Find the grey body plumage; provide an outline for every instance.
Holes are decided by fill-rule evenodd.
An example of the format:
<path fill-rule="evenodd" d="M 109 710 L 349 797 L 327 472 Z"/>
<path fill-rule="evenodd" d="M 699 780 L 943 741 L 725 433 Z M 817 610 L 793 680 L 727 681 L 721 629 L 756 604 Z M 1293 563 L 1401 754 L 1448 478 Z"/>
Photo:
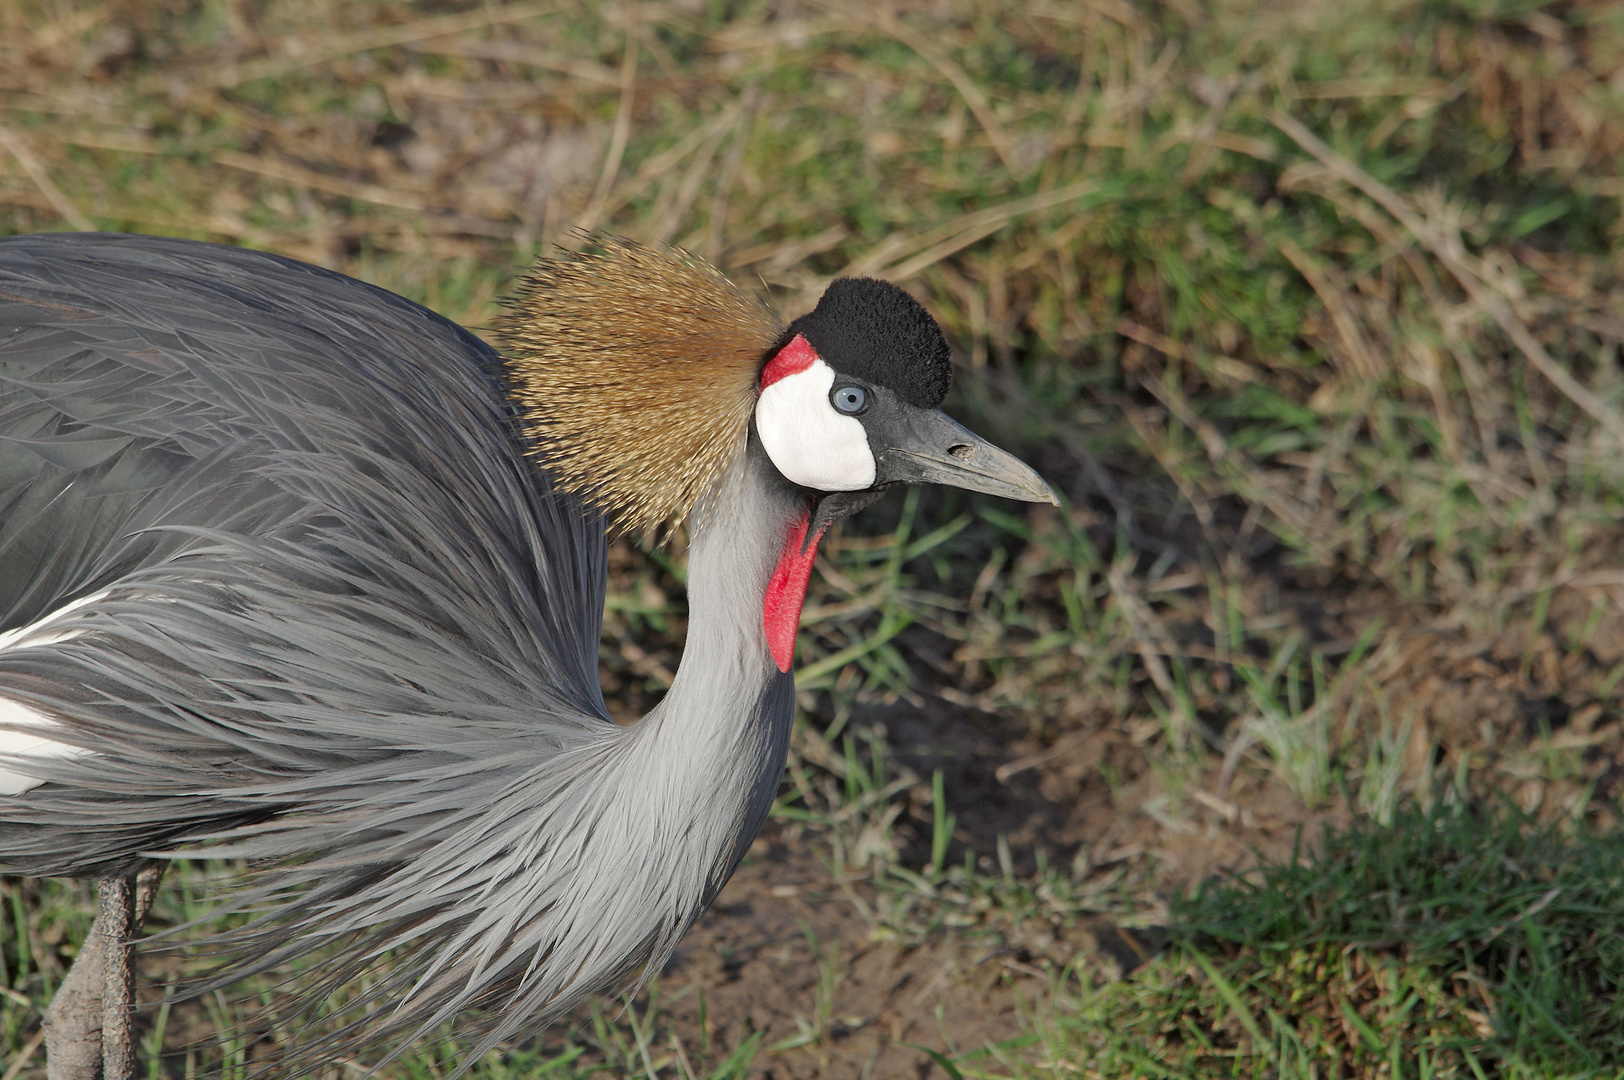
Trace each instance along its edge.
<path fill-rule="evenodd" d="M 656 970 L 736 866 L 770 809 L 785 760 L 794 684 L 763 638 L 763 599 L 809 494 L 780 474 L 750 426 L 691 519 L 689 640 L 672 688 L 650 715 L 628 728 L 610 723 L 598 684 L 597 656 L 605 576 L 605 521 L 535 462 L 502 358 L 472 335 L 394 294 L 264 253 L 145 237 L 85 235 L 0 239 L 0 633 L 81 603 L 50 623 L 51 637 L 0 647 L 0 697 L 52 722 L 50 740 L 83 752 L 0 758 L 37 785 L 0 799 L 0 869 L 31 874 L 118 877 L 174 851 L 243 855 L 267 869 L 225 903 L 263 910 L 245 929 L 215 940 L 225 978 L 321 958 L 297 985 L 308 1008 L 365 971 L 382 973 L 333 1040 L 401 1044 L 474 1006 L 486 1006 L 482 1050 L 598 991 L 616 989 Z M 304 1046 L 312 1061 L 333 1043 Z"/>

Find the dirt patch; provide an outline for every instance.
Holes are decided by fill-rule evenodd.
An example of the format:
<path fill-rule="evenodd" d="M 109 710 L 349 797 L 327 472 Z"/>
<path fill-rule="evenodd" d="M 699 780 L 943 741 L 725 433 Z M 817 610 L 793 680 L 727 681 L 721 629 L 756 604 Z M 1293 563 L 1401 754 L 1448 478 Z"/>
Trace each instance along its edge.
<path fill-rule="evenodd" d="M 986 933 L 946 931 L 914 946 L 888 940 L 862 912 L 875 898 L 867 882 L 838 882 L 807 844 L 780 845 L 770 829 L 713 907 L 690 933 L 660 980 L 660 1010 L 688 1049 L 708 1043 L 710 1061 L 724 1059 L 744 1040 L 759 1032 L 763 1048 L 752 1074 L 775 1079 L 946 1076 L 920 1046 L 951 1056 L 1020 1038 L 1026 1018 L 1047 999 L 1058 972 L 1078 956 L 1118 972 L 1131 970 L 1155 954 L 1156 933 L 1118 929 L 1105 919 L 1083 920 L 1020 946 Z"/>
<path fill-rule="evenodd" d="M 1196 783 L 1176 794 L 1191 806 L 1172 809 L 1173 794 L 1141 737 L 1117 724 L 1087 723 L 1046 736 L 1031 735 L 1025 723 L 968 708 L 937 696 L 926 696 L 919 707 L 902 704 L 864 711 L 862 719 L 884 726 L 897 762 L 923 778 L 941 770 L 957 825 L 947 862 L 960 863 L 967 848 L 983 871 L 1001 870 L 998 837 L 1003 836 L 1011 869 L 1019 876 L 1031 876 L 1040 865 L 1071 867 L 1079 877 L 1128 861 L 1153 860 L 1157 867 L 1148 878 L 1160 891 L 1216 873 L 1248 869 L 1259 856 L 1285 857 L 1299 827 L 1347 820 L 1339 806 L 1312 808 L 1279 785 L 1248 771 L 1225 784 L 1223 760 L 1214 756 Z M 903 862 L 917 866 L 928 861 L 931 817 L 916 805 L 911 808 Z"/>
<path fill-rule="evenodd" d="M 950 1054 L 1012 1039 L 1020 1035 L 1020 1010 L 1047 991 L 1047 972 L 974 938 L 952 933 L 913 949 L 878 940 L 857 908 L 863 886 L 841 886 L 805 845 L 787 848 L 762 844 L 766 851 L 748 861 L 685 941 L 660 983 L 667 1013 L 690 1040 L 699 1037 L 701 998 L 712 1044 L 726 1050 L 759 1031 L 764 1048 L 804 1040 L 807 1044 L 764 1053 L 757 1060 L 759 1075 L 778 1078 L 927 1076 L 938 1069 L 913 1043 Z"/>

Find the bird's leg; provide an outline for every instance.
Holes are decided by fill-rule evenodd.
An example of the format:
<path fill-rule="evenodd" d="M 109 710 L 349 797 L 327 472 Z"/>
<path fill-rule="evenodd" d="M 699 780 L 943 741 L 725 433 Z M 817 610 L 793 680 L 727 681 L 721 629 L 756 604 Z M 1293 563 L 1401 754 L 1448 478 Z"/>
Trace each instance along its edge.
<path fill-rule="evenodd" d="M 103 913 L 99 915 L 81 944 L 78 954 L 44 1014 L 43 1023 L 47 1052 L 47 1080 L 98 1080 L 102 1070 L 102 994 L 105 970 L 106 936 L 103 930 Z"/>
<path fill-rule="evenodd" d="M 142 869 L 134 878 L 112 879 L 101 882 L 99 920 L 106 916 L 101 1040 L 103 1080 L 134 1080 L 136 1069 L 133 1032 L 134 978 L 132 959 L 133 941 L 138 934 L 153 900 L 165 865 L 161 863 Z"/>
<path fill-rule="evenodd" d="M 143 869 L 133 881 L 126 878 L 101 882 L 98 915 L 74 962 L 44 1014 L 48 1080 L 123 1080 L 134 1075 L 134 1058 L 130 1032 L 131 981 L 128 940 L 137 932 L 150 906 L 163 870 L 162 864 Z M 116 997 L 122 997 L 123 1009 L 108 1004 Z"/>
<path fill-rule="evenodd" d="M 134 988 L 130 959 L 130 942 L 135 921 L 135 890 L 132 878 L 111 878 L 101 881 L 99 888 L 100 911 L 97 922 L 104 937 L 103 951 L 104 979 L 101 1000 L 102 1009 L 101 1042 L 103 1080 L 133 1080 L 135 1072 L 133 1037 L 131 1029 Z"/>

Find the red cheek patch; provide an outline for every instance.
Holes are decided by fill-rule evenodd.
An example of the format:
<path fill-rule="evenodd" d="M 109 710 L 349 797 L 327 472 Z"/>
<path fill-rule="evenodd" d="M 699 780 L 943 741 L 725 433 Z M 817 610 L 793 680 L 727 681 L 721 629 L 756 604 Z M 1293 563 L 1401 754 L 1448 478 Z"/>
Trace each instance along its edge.
<path fill-rule="evenodd" d="M 820 357 L 802 335 L 798 334 L 763 367 L 760 379 L 760 389 L 764 390 L 778 380 L 805 371 Z"/>
<path fill-rule="evenodd" d="M 788 673 L 792 665 L 794 645 L 800 617 L 818 544 L 823 534 L 823 529 L 807 543 L 807 533 L 811 511 L 809 506 L 802 514 L 798 522 L 786 535 L 785 546 L 766 590 L 763 606 L 763 624 L 769 650 L 780 671 Z"/>

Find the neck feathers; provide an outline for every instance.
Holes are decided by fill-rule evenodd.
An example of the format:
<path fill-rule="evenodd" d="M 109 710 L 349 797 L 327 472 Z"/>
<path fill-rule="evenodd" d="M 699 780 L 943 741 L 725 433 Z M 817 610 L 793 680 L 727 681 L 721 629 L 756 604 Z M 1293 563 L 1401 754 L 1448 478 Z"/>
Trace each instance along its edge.
<path fill-rule="evenodd" d="M 783 330 L 770 311 L 705 262 L 681 250 L 648 248 L 620 238 L 598 237 L 590 250 L 536 263 L 498 324 L 516 399 L 535 452 L 563 488 L 580 494 L 608 513 L 621 531 L 638 531 L 683 519 L 715 484 L 746 438 L 760 364 Z"/>

